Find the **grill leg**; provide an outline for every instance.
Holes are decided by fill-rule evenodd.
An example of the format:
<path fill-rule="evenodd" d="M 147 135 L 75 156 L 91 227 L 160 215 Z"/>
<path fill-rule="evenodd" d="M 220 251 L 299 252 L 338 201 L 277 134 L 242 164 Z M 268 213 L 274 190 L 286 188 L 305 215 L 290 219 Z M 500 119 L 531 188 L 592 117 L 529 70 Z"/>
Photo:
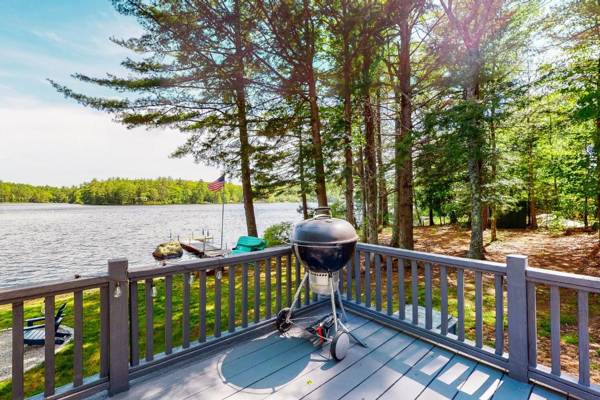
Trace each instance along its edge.
<path fill-rule="evenodd" d="M 332 275 L 333 274 L 329 273 L 330 288 L 331 294 L 330 296 L 334 322 L 334 337 L 337 333 L 338 329 L 338 324 L 336 308 L 335 299 L 335 294 L 333 280 Z"/>
<path fill-rule="evenodd" d="M 338 299 L 339 304 L 342 312 L 342 321 L 347 321 L 347 317 L 344 306 L 343 305 L 341 294 L 338 286 L 337 288 L 336 286 L 336 291 Z"/>
<path fill-rule="evenodd" d="M 290 309 L 287 318 L 287 322 L 289 322 L 293 311 L 298 301 L 301 291 L 305 284 L 305 282 L 308 278 L 308 273 L 305 273 L 301 283 L 298 287 L 295 293 L 293 301 L 290 307 Z"/>

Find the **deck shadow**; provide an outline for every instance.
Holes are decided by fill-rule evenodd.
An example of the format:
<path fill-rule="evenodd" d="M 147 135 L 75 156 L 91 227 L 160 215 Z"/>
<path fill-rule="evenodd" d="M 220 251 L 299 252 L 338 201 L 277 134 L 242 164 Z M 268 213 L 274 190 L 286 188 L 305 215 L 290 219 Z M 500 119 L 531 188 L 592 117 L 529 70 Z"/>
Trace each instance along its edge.
<path fill-rule="evenodd" d="M 272 345 L 264 338 L 257 339 L 256 348 L 261 349 L 251 354 L 251 360 L 243 360 L 250 363 L 244 371 L 240 371 L 240 357 L 235 348 L 223 358 L 219 369 L 222 380 L 228 385 L 240 388 L 267 389 L 284 385 L 294 379 L 300 374 L 315 355 L 314 351 L 318 349 L 306 338 L 289 336 L 285 338 L 276 345 Z M 279 372 L 271 380 L 261 379 L 274 373 Z M 265 342 L 262 346 L 260 342 Z"/>

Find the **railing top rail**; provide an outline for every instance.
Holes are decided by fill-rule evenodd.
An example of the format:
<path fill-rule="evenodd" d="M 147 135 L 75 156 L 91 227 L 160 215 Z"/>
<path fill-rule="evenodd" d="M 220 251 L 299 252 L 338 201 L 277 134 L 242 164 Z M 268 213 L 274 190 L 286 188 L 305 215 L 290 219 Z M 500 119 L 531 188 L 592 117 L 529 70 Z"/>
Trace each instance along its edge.
<path fill-rule="evenodd" d="M 600 278 L 591 276 L 537 268 L 529 267 L 526 270 L 526 276 L 528 280 L 540 283 L 581 290 L 597 293 L 600 293 Z"/>
<path fill-rule="evenodd" d="M 507 269 L 506 264 L 482 260 L 476 260 L 457 257 L 453 256 L 441 255 L 416 251 L 363 243 L 357 244 L 357 250 L 376 252 L 385 255 L 410 259 L 466 269 L 501 274 L 505 275 Z"/>
<path fill-rule="evenodd" d="M 65 280 L 48 281 L 31 285 L 22 285 L 5 288 L 0 289 L 0 304 L 5 304 L 23 301 L 31 299 L 43 297 L 51 295 L 58 295 L 71 292 L 78 290 L 91 289 L 99 287 L 107 284 L 109 280 L 108 276 L 104 275 L 100 276 L 76 278 Z"/>
<path fill-rule="evenodd" d="M 216 269 L 222 266 L 229 265 L 234 265 L 249 262 L 257 261 L 272 257 L 287 255 L 291 253 L 291 248 L 288 246 L 275 247 L 264 250 L 234 255 L 222 258 L 209 258 L 187 261 L 162 267 L 151 266 L 147 266 L 129 269 L 129 278 L 133 280 L 138 280 L 163 276 L 177 273 Z"/>

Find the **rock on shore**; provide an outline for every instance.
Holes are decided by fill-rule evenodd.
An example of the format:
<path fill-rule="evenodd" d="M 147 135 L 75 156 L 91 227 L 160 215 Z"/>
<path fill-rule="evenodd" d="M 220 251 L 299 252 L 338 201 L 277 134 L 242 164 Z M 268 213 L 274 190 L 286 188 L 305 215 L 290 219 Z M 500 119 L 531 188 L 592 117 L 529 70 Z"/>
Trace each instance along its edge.
<path fill-rule="evenodd" d="M 152 254 L 156 259 L 160 259 L 177 258 L 182 256 L 183 250 L 179 242 L 175 241 L 168 242 L 159 244 L 155 250 Z"/>

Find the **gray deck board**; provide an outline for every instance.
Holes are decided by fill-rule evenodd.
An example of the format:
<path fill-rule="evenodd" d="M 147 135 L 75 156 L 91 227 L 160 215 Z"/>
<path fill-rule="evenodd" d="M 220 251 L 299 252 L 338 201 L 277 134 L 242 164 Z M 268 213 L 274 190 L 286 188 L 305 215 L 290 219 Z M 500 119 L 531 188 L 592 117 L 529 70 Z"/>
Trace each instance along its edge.
<path fill-rule="evenodd" d="M 397 381 L 379 398 L 384 399 L 392 399 L 405 398 L 416 399 L 427 387 L 431 382 L 452 358 L 453 354 L 448 351 L 434 346 L 421 360 Z"/>
<path fill-rule="evenodd" d="M 425 355 L 430 350 L 432 346 L 422 341 L 414 340 L 409 345 L 404 348 L 389 361 L 345 395 L 344 399 L 363 399 L 377 398 L 389 387 L 394 383 Z"/>
<path fill-rule="evenodd" d="M 365 348 L 353 342 L 346 358 L 338 363 L 331 359 L 328 344 L 321 346 L 313 344 L 298 328 L 286 336 L 273 331 L 220 350 L 210 356 L 200 356 L 155 372 L 132 382 L 130 390 L 112 397 L 116 400 L 151 399 L 165 398 L 169 400 L 190 399 L 313 399 L 411 399 L 430 400 L 463 399 L 558 400 L 566 397 L 537 386 L 518 382 L 498 370 L 369 320 L 350 313 L 347 326 L 369 346 Z"/>
<path fill-rule="evenodd" d="M 453 399 L 458 392 L 459 388 L 468 378 L 476 366 L 476 362 L 457 355 L 452 358 L 452 359 L 421 394 L 418 398 L 420 400 L 432 400 Z"/>
<path fill-rule="evenodd" d="M 482 399 L 480 400 L 490 399 L 498 388 L 500 384 L 503 374 L 501 371 L 485 365 L 477 364 L 467 379 L 459 388 L 459 390 L 455 399 L 459 400 Z"/>
<path fill-rule="evenodd" d="M 345 370 L 305 397 L 307 399 L 317 399 L 341 398 L 358 384 L 370 376 L 374 370 L 375 372 L 384 365 L 409 345 L 415 339 L 400 333 L 399 333 L 379 347 L 375 349 L 360 360 L 352 367 Z"/>

